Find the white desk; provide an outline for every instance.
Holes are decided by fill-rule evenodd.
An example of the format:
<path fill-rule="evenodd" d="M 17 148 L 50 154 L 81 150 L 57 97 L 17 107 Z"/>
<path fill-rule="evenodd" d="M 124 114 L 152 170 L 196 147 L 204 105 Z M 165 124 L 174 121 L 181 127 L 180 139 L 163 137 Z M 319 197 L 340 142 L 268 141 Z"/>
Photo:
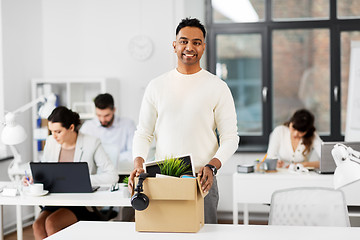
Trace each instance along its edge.
<path fill-rule="evenodd" d="M 64 194 L 49 194 L 45 196 L 39 197 L 32 197 L 24 195 L 13 197 L 5 197 L 0 195 L 0 210 L 2 209 L 2 205 L 30 206 L 44 205 L 53 206 L 131 206 L 130 199 L 123 197 L 123 192 L 119 191 L 113 192 L 99 190 L 93 193 Z M 21 208 L 18 212 L 17 208 L 17 239 L 22 240 L 23 236 L 22 231 L 22 221 Z M 3 225 L 0 220 L 0 239 L 3 240 Z M 9 182 L 0 182 L 0 187 L 11 183 Z M 2 214 L 0 218 L 1 221 Z"/>
<path fill-rule="evenodd" d="M 205 224 L 203 228 L 197 233 L 166 233 L 144 232 L 135 232 L 135 223 L 131 222 L 92 222 L 80 221 L 63 230 L 56 233 L 45 239 L 50 240 L 78 239 L 95 240 L 101 239 L 112 240 L 125 239 L 160 240 L 190 240 L 207 240 L 230 239 L 236 239 L 257 240 L 262 239 L 273 240 L 305 240 L 334 239 L 358 240 L 360 235 L 360 228 L 330 227 L 305 227 L 283 226 L 266 226 L 254 225 L 246 226 L 242 225 L 212 224 Z"/>
<path fill-rule="evenodd" d="M 302 173 L 291 172 L 286 169 L 280 169 L 275 173 L 233 173 L 233 224 L 238 224 L 238 204 L 243 204 L 244 210 L 244 223 L 246 226 L 249 222 L 249 215 L 248 204 L 267 204 L 271 202 L 271 196 L 274 191 L 287 188 L 300 187 L 324 187 L 333 188 L 333 175 L 328 175 L 318 174 L 314 172 Z M 341 189 L 345 194 L 347 205 L 354 206 L 360 206 L 360 202 L 359 185 L 350 185 Z"/>

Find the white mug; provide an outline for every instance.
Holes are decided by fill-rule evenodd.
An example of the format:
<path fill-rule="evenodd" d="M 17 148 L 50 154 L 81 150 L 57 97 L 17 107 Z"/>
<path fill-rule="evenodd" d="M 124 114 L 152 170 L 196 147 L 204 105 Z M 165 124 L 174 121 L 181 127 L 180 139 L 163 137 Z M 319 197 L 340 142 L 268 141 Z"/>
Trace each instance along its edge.
<path fill-rule="evenodd" d="M 33 183 L 35 184 L 31 184 L 29 187 L 30 193 L 33 194 L 39 194 L 43 193 L 44 187 L 43 189 L 43 184 L 41 183 Z"/>

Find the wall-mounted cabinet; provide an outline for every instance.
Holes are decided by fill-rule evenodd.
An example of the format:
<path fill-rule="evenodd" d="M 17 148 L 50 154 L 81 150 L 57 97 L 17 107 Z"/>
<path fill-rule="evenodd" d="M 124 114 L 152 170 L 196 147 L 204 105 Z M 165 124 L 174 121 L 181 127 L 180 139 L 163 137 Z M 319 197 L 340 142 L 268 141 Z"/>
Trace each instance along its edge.
<path fill-rule="evenodd" d="M 57 98 L 56 103 L 57 106 L 65 106 L 80 114 L 81 121 L 95 117 L 95 109 L 93 100 L 98 94 L 107 92 L 113 95 L 116 100 L 119 91 L 117 81 L 112 79 L 98 78 L 47 78 L 45 79 L 32 79 L 32 99 L 34 100 L 41 96 L 47 96 L 51 93 L 55 94 Z M 40 161 L 45 141 L 48 135 L 47 124 L 47 120 L 39 117 L 38 111 L 42 104 L 38 104 L 37 106 L 33 107 L 32 112 L 33 142 L 33 161 Z"/>

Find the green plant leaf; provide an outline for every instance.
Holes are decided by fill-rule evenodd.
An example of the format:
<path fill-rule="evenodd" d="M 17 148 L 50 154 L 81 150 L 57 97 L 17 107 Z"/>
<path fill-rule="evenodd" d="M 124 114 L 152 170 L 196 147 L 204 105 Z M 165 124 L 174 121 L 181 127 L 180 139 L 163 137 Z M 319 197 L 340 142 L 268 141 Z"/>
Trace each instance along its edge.
<path fill-rule="evenodd" d="M 160 167 L 161 174 L 166 175 L 172 176 L 179 177 L 182 175 L 191 174 L 190 164 L 184 162 L 183 159 L 171 157 L 172 158 L 165 158 L 164 162 L 158 163 L 159 169 Z"/>
<path fill-rule="evenodd" d="M 128 184 L 129 178 L 129 176 L 127 176 L 123 179 L 122 183 Z"/>

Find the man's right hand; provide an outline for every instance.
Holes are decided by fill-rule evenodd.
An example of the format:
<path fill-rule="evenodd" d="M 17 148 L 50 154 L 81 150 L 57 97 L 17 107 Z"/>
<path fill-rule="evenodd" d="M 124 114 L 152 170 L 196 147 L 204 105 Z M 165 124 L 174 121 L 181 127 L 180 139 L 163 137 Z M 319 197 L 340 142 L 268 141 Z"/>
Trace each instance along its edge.
<path fill-rule="evenodd" d="M 138 177 L 142 172 L 143 174 L 144 170 L 143 168 L 135 168 L 131 173 L 129 178 L 128 185 L 129 191 L 132 192 L 134 188 L 134 181 L 135 177 Z"/>
<path fill-rule="evenodd" d="M 136 157 L 134 160 L 134 169 L 131 173 L 129 177 L 128 186 L 128 190 L 129 188 L 130 193 L 132 193 L 134 188 L 134 178 L 139 176 L 140 174 L 140 173 L 144 172 L 143 166 L 142 168 L 144 162 L 145 162 L 143 158 L 139 157 Z"/>

